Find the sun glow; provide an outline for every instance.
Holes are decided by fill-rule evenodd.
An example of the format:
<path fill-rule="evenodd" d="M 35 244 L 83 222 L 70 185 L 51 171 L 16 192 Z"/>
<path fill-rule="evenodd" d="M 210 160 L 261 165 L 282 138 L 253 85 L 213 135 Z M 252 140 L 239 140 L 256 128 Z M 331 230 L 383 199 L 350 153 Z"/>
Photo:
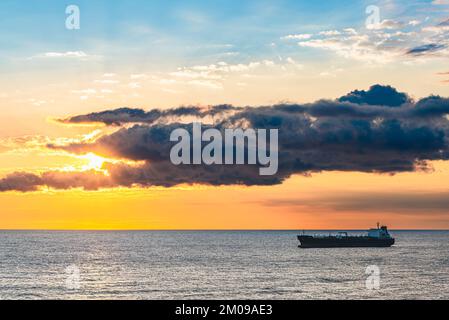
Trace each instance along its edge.
<path fill-rule="evenodd" d="M 94 169 L 97 170 L 101 170 L 103 166 L 104 163 L 108 161 L 107 159 L 92 153 L 89 153 L 80 157 L 88 162 L 87 163 L 84 167 L 83 165 L 83 170 L 90 170 Z"/>

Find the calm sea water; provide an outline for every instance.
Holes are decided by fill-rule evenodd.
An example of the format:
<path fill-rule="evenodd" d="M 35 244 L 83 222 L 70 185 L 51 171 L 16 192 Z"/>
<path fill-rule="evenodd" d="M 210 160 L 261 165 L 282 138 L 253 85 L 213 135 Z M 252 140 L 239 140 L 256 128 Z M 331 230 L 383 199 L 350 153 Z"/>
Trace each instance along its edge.
<path fill-rule="evenodd" d="M 0 233 L 0 298 L 5 299 L 359 299 L 449 299 L 449 231 L 392 231 L 397 240 L 397 245 L 391 248 L 341 249 L 299 249 L 295 231 L 272 231 L 166 232 L 160 231 L 138 232 L 26 232 L 7 231 Z M 376 264 L 380 269 L 380 289 L 375 291 L 366 289 L 366 267 Z"/>

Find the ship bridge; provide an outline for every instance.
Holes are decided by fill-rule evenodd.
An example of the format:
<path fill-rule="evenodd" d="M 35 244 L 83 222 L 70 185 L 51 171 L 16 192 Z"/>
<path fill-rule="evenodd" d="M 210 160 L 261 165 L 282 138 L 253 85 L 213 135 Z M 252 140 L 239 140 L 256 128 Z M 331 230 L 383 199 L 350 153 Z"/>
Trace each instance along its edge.
<path fill-rule="evenodd" d="M 391 238 L 390 234 L 389 234 L 386 226 L 382 226 L 382 227 L 375 229 L 370 229 L 368 233 L 368 237 L 377 238 Z"/>

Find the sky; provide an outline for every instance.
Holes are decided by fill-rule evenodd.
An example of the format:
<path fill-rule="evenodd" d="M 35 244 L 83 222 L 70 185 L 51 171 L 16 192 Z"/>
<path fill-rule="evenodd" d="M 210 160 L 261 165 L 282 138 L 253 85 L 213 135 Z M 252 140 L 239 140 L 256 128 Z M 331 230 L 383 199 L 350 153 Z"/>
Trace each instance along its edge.
<path fill-rule="evenodd" d="M 449 229 L 448 192 L 449 114 L 449 0 L 396 1 L 329 0 L 324 2 L 291 0 L 277 1 L 123 1 L 115 0 L 65 1 L 43 0 L 18 1 L 2 0 L 0 8 L 0 229 L 360 229 L 367 229 L 379 221 L 397 229 Z M 193 121 L 202 121 L 218 129 L 242 124 L 257 128 L 280 129 L 280 172 L 271 179 L 258 177 L 250 168 L 189 167 L 173 169 L 167 162 L 168 133 L 177 126 L 186 126 Z M 80 13 L 80 29 L 69 30 L 66 26 L 68 5 L 78 6 Z"/>

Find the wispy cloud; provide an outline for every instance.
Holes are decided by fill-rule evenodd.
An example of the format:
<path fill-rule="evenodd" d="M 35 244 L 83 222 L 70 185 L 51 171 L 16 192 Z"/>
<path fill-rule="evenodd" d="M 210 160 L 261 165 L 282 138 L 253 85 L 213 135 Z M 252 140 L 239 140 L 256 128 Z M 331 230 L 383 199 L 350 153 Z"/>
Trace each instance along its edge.
<path fill-rule="evenodd" d="M 387 19 L 385 20 L 384 20 L 379 23 L 375 24 L 371 24 L 367 26 L 367 29 L 378 30 L 387 29 L 391 30 L 392 29 L 398 29 L 404 26 L 404 23 L 388 19 Z"/>
<path fill-rule="evenodd" d="M 310 34 L 290 34 L 292 35 L 288 35 L 280 38 L 283 40 L 302 40 L 309 39 L 314 35 Z"/>
<path fill-rule="evenodd" d="M 368 213 L 370 212 L 407 213 L 407 215 L 416 214 L 435 214 L 442 213 L 447 214 L 449 211 L 449 193 L 445 192 L 429 193 L 424 191 L 418 192 L 356 192 L 352 191 L 350 194 L 342 192 L 337 192 L 331 195 L 318 195 L 311 198 L 291 199 L 273 199 L 262 201 L 263 205 L 271 207 L 285 207 L 295 209 L 306 209 L 318 210 L 316 209 L 349 212 L 363 212 Z"/>
<path fill-rule="evenodd" d="M 344 58 L 372 63 L 407 62 L 407 59 L 427 59 L 434 58 L 449 57 L 449 51 L 447 50 L 449 43 L 449 22 L 445 21 L 434 24 L 428 20 L 423 26 L 423 22 L 415 19 L 407 22 L 386 19 L 377 24 L 356 30 L 352 28 L 346 28 L 339 30 L 326 30 L 313 34 L 307 34 L 306 37 L 290 35 L 281 38 L 283 39 L 298 40 L 297 44 L 301 47 L 306 47 L 331 51 Z"/>
<path fill-rule="evenodd" d="M 102 58 L 100 57 L 102 56 L 88 54 L 83 51 L 68 51 L 64 52 L 48 52 L 36 55 L 28 58 L 29 60 L 38 59 L 74 59 L 83 61 Z"/>

